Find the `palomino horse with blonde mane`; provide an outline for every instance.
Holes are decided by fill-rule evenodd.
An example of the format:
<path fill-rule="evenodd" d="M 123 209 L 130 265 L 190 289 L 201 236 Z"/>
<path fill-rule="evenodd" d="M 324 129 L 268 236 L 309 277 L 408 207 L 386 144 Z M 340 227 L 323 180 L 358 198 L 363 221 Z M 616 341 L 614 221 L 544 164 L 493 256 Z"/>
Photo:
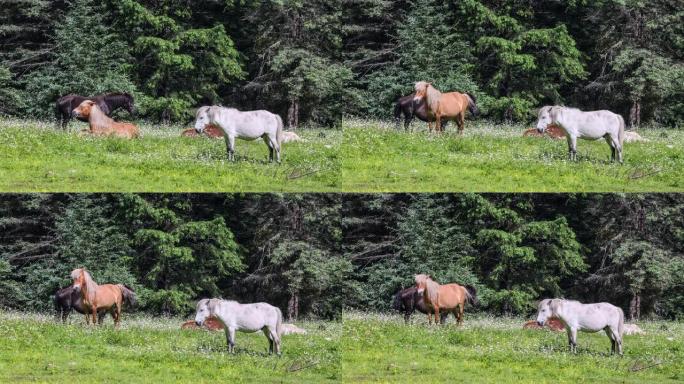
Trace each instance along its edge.
<path fill-rule="evenodd" d="M 99 285 L 93 280 L 88 272 L 85 268 L 79 268 L 71 271 L 71 276 L 74 288 L 79 289 L 85 311 L 86 324 L 90 324 L 90 316 L 92 316 L 92 322 L 96 325 L 98 309 L 109 313 L 113 316 L 115 327 L 118 327 L 122 308 L 123 307 L 124 297 L 121 285 L 117 284 L 107 284 Z"/>
<path fill-rule="evenodd" d="M 131 139 L 140 137 L 138 128 L 134 125 L 130 123 L 120 123 L 115 121 L 107 116 L 93 100 L 85 100 L 76 108 L 72 112 L 72 116 L 81 119 L 88 120 L 90 129 L 86 132 L 96 136 L 113 136 Z"/>
<path fill-rule="evenodd" d="M 464 122 L 466 110 L 469 110 L 474 117 L 478 114 L 478 109 L 476 103 L 475 97 L 467 93 L 452 92 L 442 93 L 427 82 L 422 81 L 415 83 L 415 93 L 414 102 L 418 103 L 425 100 L 429 114 L 434 115 L 436 122 L 436 133 L 442 132 L 442 120 L 454 120 L 458 126 L 458 133 L 462 134 L 464 127 Z"/>
<path fill-rule="evenodd" d="M 458 325 L 462 325 L 464 308 L 466 301 L 472 305 L 478 305 L 477 295 L 475 287 L 469 285 L 463 286 L 454 283 L 441 285 L 431 279 L 430 275 L 422 274 L 417 274 L 415 278 L 417 293 L 423 295 L 426 306 L 434 308 L 432 312 L 428 311 L 427 315 L 429 324 L 432 324 L 432 317 L 434 314 L 435 323 L 443 324 L 443 319 L 440 318 L 440 312 L 453 313 L 457 320 Z"/>

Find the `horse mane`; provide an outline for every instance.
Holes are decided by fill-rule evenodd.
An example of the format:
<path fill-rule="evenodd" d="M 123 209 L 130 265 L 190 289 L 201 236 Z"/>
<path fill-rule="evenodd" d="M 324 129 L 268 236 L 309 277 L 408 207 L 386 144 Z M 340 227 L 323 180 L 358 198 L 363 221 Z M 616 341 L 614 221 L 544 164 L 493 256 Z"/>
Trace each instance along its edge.
<path fill-rule="evenodd" d="M 438 302 L 439 292 L 439 284 L 433 280 L 432 280 L 430 276 L 425 274 L 419 274 L 415 276 L 416 283 L 421 284 L 419 283 L 424 283 L 426 287 L 425 290 L 430 301 L 433 304 Z"/>
<path fill-rule="evenodd" d="M 96 291 L 98 287 L 97 283 L 93 279 L 85 268 L 80 268 L 72 271 L 71 275 L 72 279 L 76 279 L 80 277 L 81 273 L 83 275 L 87 296 L 86 298 L 88 303 L 91 303 L 95 301 Z"/>
<path fill-rule="evenodd" d="M 429 83 L 427 85 L 427 92 L 426 101 L 431 111 L 437 111 L 439 106 L 440 100 L 441 102 L 442 93 Z"/>
<path fill-rule="evenodd" d="M 97 103 L 93 103 L 91 108 L 89 117 L 89 121 L 93 126 L 105 128 L 103 127 L 110 127 L 114 121 L 105 114 L 99 107 Z"/>

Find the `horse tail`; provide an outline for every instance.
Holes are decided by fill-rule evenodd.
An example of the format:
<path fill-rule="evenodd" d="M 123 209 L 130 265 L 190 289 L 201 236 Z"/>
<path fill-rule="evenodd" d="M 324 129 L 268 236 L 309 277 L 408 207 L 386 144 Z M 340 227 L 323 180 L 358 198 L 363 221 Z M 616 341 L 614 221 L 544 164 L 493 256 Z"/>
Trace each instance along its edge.
<path fill-rule="evenodd" d="M 618 307 L 619 315 L 618 327 L 618 331 L 620 339 L 622 339 L 624 330 L 624 313 L 622 309 Z"/>
<path fill-rule="evenodd" d="M 479 301 L 477 297 L 477 290 L 474 286 L 470 285 L 465 285 L 466 292 L 466 296 L 469 303 L 473 306 L 477 306 L 479 305 Z"/>
<path fill-rule="evenodd" d="M 479 114 L 479 109 L 477 106 L 476 101 L 476 97 L 469 93 L 465 93 L 468 98 L 468 109 L 473 116 L 478 116 Z"/>
<path fill-rule="evenodd" d="M 134 307 L 137 303 L 137 298 L 135 292 L 131 288 L 124 284 L 117 284 L 121 290 L 124 304 L 130 308 L 130 307 Z"/>
<path fill-rule="evenodd" d="M 280 150 L 283 138 L 284 125 L 282 119 L 279 115 L 275 115 L 277 123 L 276 138 L 279 150 Z"/>
<path fill-rule="evenodd" d="M 624 139 L 625 125 L 624 118 L 620 115 L 618 114 L 619 125 L 618 138 L 621 149 L 623 146 Z"/>
<path fill-rule="evenodd" d="M 283 329 L 282 330 L 283 319 L 282 310 L 281 312 L 280 308 L 276 307 L 277 313 L 276 333 L 277 333 L 279 340 L 282 335 Z"/>

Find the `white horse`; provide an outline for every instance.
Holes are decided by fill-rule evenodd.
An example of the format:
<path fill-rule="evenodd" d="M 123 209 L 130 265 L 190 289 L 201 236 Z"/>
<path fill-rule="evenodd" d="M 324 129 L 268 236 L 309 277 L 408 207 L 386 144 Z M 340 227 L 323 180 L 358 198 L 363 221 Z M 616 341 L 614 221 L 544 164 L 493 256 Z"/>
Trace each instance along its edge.
<path fill-rule="evenodd" d="M 282 314 L 280 309 L 269 304 L 265 303 L 241 304 L 235 301 L 218 299 L 203 299 L 198 302 L 195 321 L 198 326 L 202 326 L 203 323 L 208 317 L 213 316 L 223 324 L 230 353 L 234 353 L 235 339 L 235 332 L 239 331 L 247 333 L 252 333 L 262 330 L 269 341 L 269 353 L 281 354 Z"/>
<path fill-rule="evenodd" d="M 611 353 L 618 353 L 622 356 L 622 339 L 624 328 L 624 314 L 621 308 L 608 303 L 603 303 L 583 304 L 577 301 L 558 299 L 546 299 L 539 302 L 538 310 L 537 323 L 542 327 L 544 322 L 551 317 L 558 317 L 564 324 L 567 332 L 570 349 L 573 353 L 577 351 L 577 344 L 576 339 L 578 330 L 585 332 L 597 332 L 601 330 L 605 331 L 611 341 Z"/>
<path fill-rule="evenodd" d="M 262 138 L 269 149 L 269 160 L 273 161 L 275 152 L 276 161 L 280 162 L 283 127 L 282 119 L 277 115 L 264 110 L 248 111 L 240 111 L 236 109 L 217 106 L 205 106 L 198 109 L 196 116 L 195 129 L 198 133 L 202 133 L 206 126 L 211 125 L 218 126 L 223 132 L 227 148 L 229 160 L 234 162 L 234 153 L 235 139 L 252 140 Z"/>
<path fill-rule="evenodd" d="M 576 160 L 576 144 L 577 138 L 589 140 L 605 139 L 611 149 L 611 158 L 613 162 L 616 158 L 616 153 L 619 162 L 622 163 L 622 152 L 624 137 L 624 132 L 625 124 L 623 118 L 619 115 L 606 110 L 584 112 L 578 109 L 559 106 L 545 106 L 540 109 L 538 117 L 537 130 L 542 134 L 549 125 L 556 125 L 561 127 L 566 133 L 570 158 L 572 160 Z"/>

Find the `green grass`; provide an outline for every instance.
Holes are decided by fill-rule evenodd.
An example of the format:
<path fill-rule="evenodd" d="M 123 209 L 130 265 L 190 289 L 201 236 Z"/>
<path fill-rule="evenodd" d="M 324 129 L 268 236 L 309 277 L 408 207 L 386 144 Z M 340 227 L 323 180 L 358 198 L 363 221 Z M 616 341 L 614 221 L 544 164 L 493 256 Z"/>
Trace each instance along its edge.
<path fill-rule="evenodd" d="M 283 335 L 283 355 L 279 357 L 267 355 L 268 342 L 262 333 L 247 334 L 238 333 L 236 337 L 236 354 L 227 354 L 225 333 L 200 330 L 180 330 L 181 319 L 124 317 L 121 329 L 114 330 L 110 319 L 106 325 L 98 328 L 85 326 L 81 316 L 72 316 L 71 324 L 61 325 L 48 316 L 0 312 L 0 382 L 9 383 L 29 382 L 108 383 L 159 383 L 176 382 L 199 383 L 230 383 L 253 382 L 266 383 L 337 382 L 340 374 L 339 341 L 342 324 L 329 322 L 305 322 L 297 324 L 309 331 L 308 335 Z"/>
<path fill-rule="evenodd" d="M 494 126 L 483 123 L 467 122 L 464 135 L 458 138 L 452 125 L 442 136 L 426 134 L 424 124 L 414 122 L 413 129 L 422 131 L 411 133 L 397 132 L 391 124 L 350 120 L 345 120 L 344 144 L 339 154 L 342 164 L 342 190 L 362 192 L 636 192 L 684 191 L 684 130 L 641 129 L 639 133 L 652 141 L 625 144 L 625 164 L 621 165 L 609 161 L 610 150 L 604 140 L 596 141 L 578 140 L 578 162 L 567 161 L 567 145 L 565 140 L 553 140 L 546 138 L 522 138 L 523 126 Z"/>
<path fill-rule="evenodd" d="M 414 316 L 412 325 L 405 325 L 399 315 L 394 316 L 346 312 L 341 347 L 343 373 L 343 381 L 356 383 L 373 382 L 403 382 L 408 383 L 425 382 L 556 383 L 672 383 L 684 381 L 684 324 L 669 322 L 650 322 L 638 323 L 648 334 L 624 336 L 624 357 L 610 356 L 610 340 L 602 333 L 579 333 L 578 338 L 579 351 L 576 355 L 568 352 L 566 333 L 521 329 L 523 319 L 478 318 L 467 314 L 463 328 L 457 328 L 452 322 L 444 327 L 427 326 L 425 316 Z"/>
<path fill-rule="evenodd" d="M 35 121 L 0 119 L 0 192 L 205 192 L 216 191 L 273 192 L 304 192 L 332 191 L 338 189 L 340 164 L 337 155 L 342 138 L 342 131 L 326 130 L 302 130 L 297 133 L 308 141 L 284 144 L 282 165 L 268 164 L 268 149 L 261 140 L 249 142 L 238 140 L 236 144 L 236 163 L 228 162 L 224 140 L 219 139 L 179 137 L 182 127 L 141 125 L 142 138 L 138 140 L 111 138 L 80 137 L 76 132 L 87 125 L 72 121 L 70 134 L 55 130 L 53 123 Z"/>

